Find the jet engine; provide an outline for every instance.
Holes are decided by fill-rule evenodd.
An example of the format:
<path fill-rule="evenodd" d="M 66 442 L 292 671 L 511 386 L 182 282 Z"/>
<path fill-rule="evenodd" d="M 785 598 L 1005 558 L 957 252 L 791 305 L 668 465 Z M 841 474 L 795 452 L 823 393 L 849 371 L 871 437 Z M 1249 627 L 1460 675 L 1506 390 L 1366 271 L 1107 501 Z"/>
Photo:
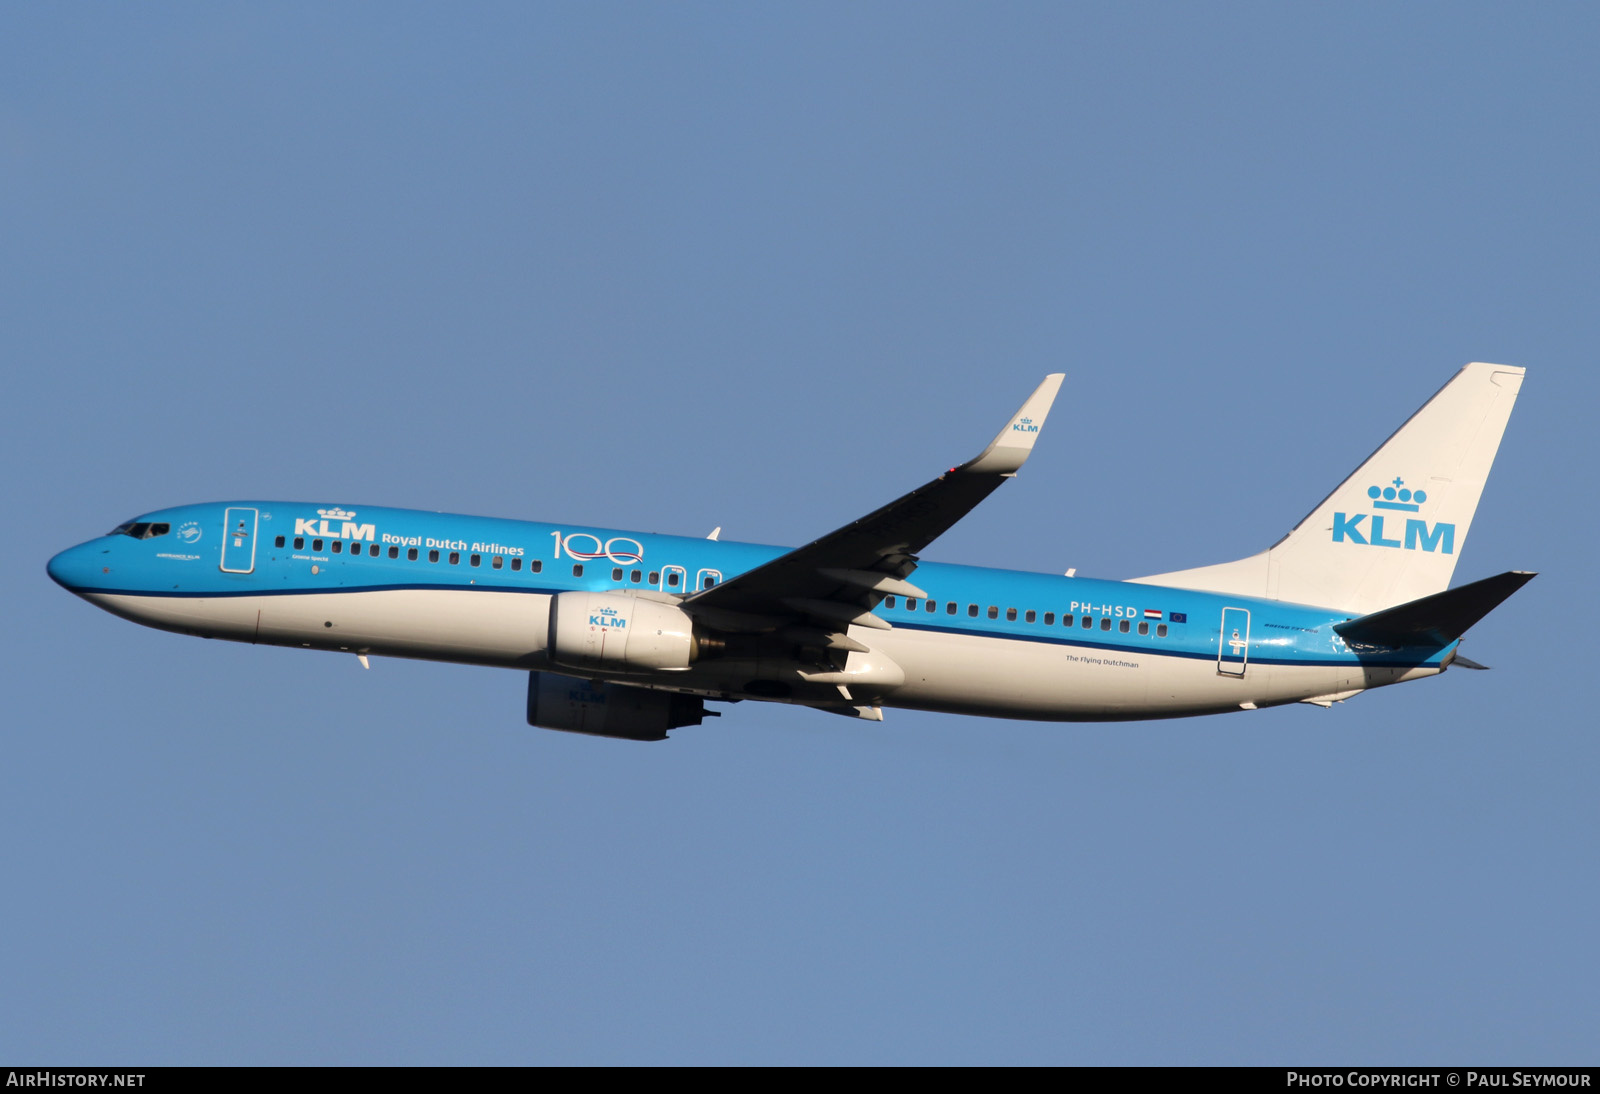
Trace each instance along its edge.
<path fill-rule="evenodd" d="M 552 662 L 566 667 L 594 671 L 686 670 L 702 652 L 690 616 L 678 607 L 624 594 L 569 592 L 552 597 L 549 620 L 548 654 Z"/>
<path fill-rule="evenodd" d="M 700 724 L 705 717 L 718 717 L 718 712 L 705 710 L 703 701 L 695 697 L 634 687 L 593 682 L 548 672 L 530 672 L 526 717 L 530 726 L 632 740 L 663 740 L 671 728 Z"/>

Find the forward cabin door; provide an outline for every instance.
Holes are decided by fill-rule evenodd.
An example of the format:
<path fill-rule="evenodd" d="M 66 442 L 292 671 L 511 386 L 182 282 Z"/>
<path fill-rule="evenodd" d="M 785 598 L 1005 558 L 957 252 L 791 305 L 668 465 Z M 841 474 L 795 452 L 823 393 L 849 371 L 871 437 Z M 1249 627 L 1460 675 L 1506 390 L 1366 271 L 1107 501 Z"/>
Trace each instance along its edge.
<path fill-rule="evenodd" d="M 1223 609 L 1219 639 L 1218 672 L 1222 674 L 1243 677 L 1247 668 L 1249 641 L 1250 614 L 1248 610 L 1230 607 Z"/>
<path fill-rule="evenodd" d="M 225 513 L 225 524 L 220 567 L 223 572 L 247 574 L 253 572 L 254 565 L 258 510 L 251 508 L 228 508 Z"/>

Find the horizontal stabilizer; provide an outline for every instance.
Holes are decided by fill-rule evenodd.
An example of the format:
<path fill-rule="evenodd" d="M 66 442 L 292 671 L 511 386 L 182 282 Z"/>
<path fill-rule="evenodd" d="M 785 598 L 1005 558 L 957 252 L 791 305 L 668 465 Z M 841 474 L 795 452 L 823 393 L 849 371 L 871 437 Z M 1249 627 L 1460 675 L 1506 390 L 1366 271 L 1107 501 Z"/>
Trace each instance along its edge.
<path fill-rule="evenodd" d="M 1422 646 L 1443 647 L 1458 639 L 1471 627 L 1535 576 L 1533 572 L 1511 571 L 1490 578 L 1428 596 L 1334 625 L 1334 630 L 1349 643 L 1389 647 Z"/>

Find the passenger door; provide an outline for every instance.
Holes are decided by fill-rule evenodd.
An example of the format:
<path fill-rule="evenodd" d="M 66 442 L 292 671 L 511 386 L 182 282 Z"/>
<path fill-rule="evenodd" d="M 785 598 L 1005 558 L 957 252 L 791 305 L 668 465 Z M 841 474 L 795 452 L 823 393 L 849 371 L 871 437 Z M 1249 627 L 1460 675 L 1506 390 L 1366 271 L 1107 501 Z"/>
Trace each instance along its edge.
<path fill-rule="evenodd" d="M 223 572 L 247 574 L 253 572 L 258 511 L 252 508 L 229 508 L 225 511 L 224 530 L 220 567 Z"/>
<path fill-rule="evenodd" d="M 1242 677 L 1246 674 L 1248 658 L 1250 615 L 1248 610 L 1230 607 L 1223 608 L 1218 650 L 1218 673 Z"/>

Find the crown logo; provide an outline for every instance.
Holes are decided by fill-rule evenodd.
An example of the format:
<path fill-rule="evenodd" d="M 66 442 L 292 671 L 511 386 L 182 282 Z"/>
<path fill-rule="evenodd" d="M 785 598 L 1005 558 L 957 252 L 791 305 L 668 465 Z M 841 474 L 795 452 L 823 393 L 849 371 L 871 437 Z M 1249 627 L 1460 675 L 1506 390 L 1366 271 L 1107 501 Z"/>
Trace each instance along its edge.
<path fill-rule="evenodd" d="M 1396 477 L 1388 487 L 1370 486 L 1367 491 L 1369 498 L 1373 499 L 1373 507 L 1377 509 L 1417 512 L 1421 504 L 1427 501 L 1427 493 L 1422 490 L 1413 491 L 1405 486 L 1402 478 Z"/>
<path fill-rule="evenodd" d="M 353 519 L 356 515 L 354 511 L 347 511 L 336 506 L 329 509 L 321 509 L 317 510 L 318 515 L 323 518 L 329 520 L 348 520 Z"/>

